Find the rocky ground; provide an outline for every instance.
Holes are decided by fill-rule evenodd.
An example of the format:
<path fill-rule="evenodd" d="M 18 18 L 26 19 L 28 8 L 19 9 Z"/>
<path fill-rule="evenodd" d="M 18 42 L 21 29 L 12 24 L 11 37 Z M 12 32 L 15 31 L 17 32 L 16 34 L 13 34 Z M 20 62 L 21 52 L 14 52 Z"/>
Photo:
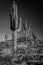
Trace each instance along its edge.
<path fill-rule="evenodd" d="M 40 55 L 37 55 L 42 53 L 41 50 L 43 46 L 43 43 L 40 41 L 40 43 L 38 42 L 36 43 L 34 42 L 34 45 L 33 42 L 31 40 L 28 40 L 28 43 L 27 44 L 24 43 L 24 41 L 22 41 L 22 43 L 20 42 L 18 43 L 18 46 L 16 52 L 14 52 L 14 54 L 12 53 L 12 47 L 11 44 L 10 45 L 5 43 L 5 42 L 2 42 L 0 43 L 0 65 L 40 65 L 40 64 L 43 65 L 42 60 L 43 60 L 43 55 L 40 56 Z M 41 46 L 39 47 L 39 46 Z M 10 42 L 11 43 L 11 42 Z M 42 45 L 41 45 L 42 44 Z M 42 51 L 43 51 L 43 50 Z"/>

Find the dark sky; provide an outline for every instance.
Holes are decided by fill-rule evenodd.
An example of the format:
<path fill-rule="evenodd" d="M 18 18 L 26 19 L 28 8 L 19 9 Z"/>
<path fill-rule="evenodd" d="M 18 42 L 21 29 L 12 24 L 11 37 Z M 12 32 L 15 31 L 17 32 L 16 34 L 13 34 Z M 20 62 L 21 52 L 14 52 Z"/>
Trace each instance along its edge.
<path fill-rule="evenodd" d="M 37 32 L 37 34 L 39 39 L 43 39 L 43 2 L 41 1 L 42 2 L 35 0 L 35 1 L 21 0 L 15 0 L 18 6 L 18 8 L 19 18 L 21 15 L 24 21 L 27 20 L 27 22 L 31 25 L 31 29 L 33 32 Z M 10 11 L 12 14 L 12 5 L 13 1 L 12 3 L 13 0 L 0 0 L 0 40 L 2 40 L 3 39 L 6 32 L 8 32 L 9 38 L 11 34 L 10 25 L 10 21 L 9 17 Z"/>

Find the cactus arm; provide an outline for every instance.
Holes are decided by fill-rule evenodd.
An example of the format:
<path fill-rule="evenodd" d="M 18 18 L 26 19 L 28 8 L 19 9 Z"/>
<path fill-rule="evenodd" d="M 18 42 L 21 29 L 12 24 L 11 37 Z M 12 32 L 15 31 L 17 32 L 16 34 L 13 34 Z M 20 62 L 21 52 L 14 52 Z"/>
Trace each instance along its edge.
<path fill-rule="evenodd" d="M 20 22 L 19 27 L 17 31 L 18 32 L 22 31 L 21 30 L 21 26 L 22 18 L 20 16 Z"/>
<path fill-rule="evenodd" d="M 12 15 L 10 13 L 9 17 L 10 15 L 10 28 L 12 31 Z"/>

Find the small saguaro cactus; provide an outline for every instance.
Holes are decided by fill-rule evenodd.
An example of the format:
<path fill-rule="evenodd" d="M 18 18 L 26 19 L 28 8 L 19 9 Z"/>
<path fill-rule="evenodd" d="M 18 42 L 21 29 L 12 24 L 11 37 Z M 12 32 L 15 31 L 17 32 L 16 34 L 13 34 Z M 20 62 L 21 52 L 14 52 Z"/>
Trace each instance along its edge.
<path fill-rule="evenodd" d="M 8 36 L 8 35 L 9 34 L 5 33 L 5 38 L 7 42 Z"/>
<path fill-rule="evenodd" d="M 31 28 L 31 25 L 29 23 L 28 27 L 29 25 L 28 32 L 28 36 L 29 36 Z"/>
<path fill-rule="evenodd" d="M 9 34 L 5 33 L 5 38 L 6 46 L 8 46 L 8 35 Z"/>
<path fill-rule="evenodd" d="M 32 32 L 33 39 L 36 40 L 36 35 Z"/>
<path fill-rule="evenodd" d="M 24 33 L 26 37 L 26 44 L 27 42 L 27 38 L 29 35 L 30 29 L 30 24 L 28 29 L 28 26 L 27 21 L 25 21 L 25 25 L 23 22 Z"/>

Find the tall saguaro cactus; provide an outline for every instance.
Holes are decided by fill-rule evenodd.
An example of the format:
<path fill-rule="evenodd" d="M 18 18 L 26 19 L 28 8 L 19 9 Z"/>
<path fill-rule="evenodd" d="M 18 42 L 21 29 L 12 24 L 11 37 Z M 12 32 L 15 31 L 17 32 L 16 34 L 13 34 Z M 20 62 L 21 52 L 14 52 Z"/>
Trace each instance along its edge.
<path fill-rule="evenodd" d="M 15 46 L 14 47 L 16 52 L 17 46 L 17 33 L 18 21 L 18 17 L 17 8 L 17 4 L 15 4 L 15 0 L 13 4 L 14 14 L 15 24 L 15 28 L 16 30 L 14 32 L 14 42 Z"/>
<path fill-rule="evenodd" d="M 17 33 L 20 32 L 21 28 L 21 23 L 22 19 L 20 17 L 20 21 L 19 28 L 18 27 L 18 18 L 17 7 L 17 3 L 16 5 L 14 0 L 13 6 L 14 12 L 14 16 L 12 20 L 12 15 L 10 13 L 10 26 L 12 33 L 12 46 L 13 52 L 15 50 L 16 52 L 17 46 Z"/>

